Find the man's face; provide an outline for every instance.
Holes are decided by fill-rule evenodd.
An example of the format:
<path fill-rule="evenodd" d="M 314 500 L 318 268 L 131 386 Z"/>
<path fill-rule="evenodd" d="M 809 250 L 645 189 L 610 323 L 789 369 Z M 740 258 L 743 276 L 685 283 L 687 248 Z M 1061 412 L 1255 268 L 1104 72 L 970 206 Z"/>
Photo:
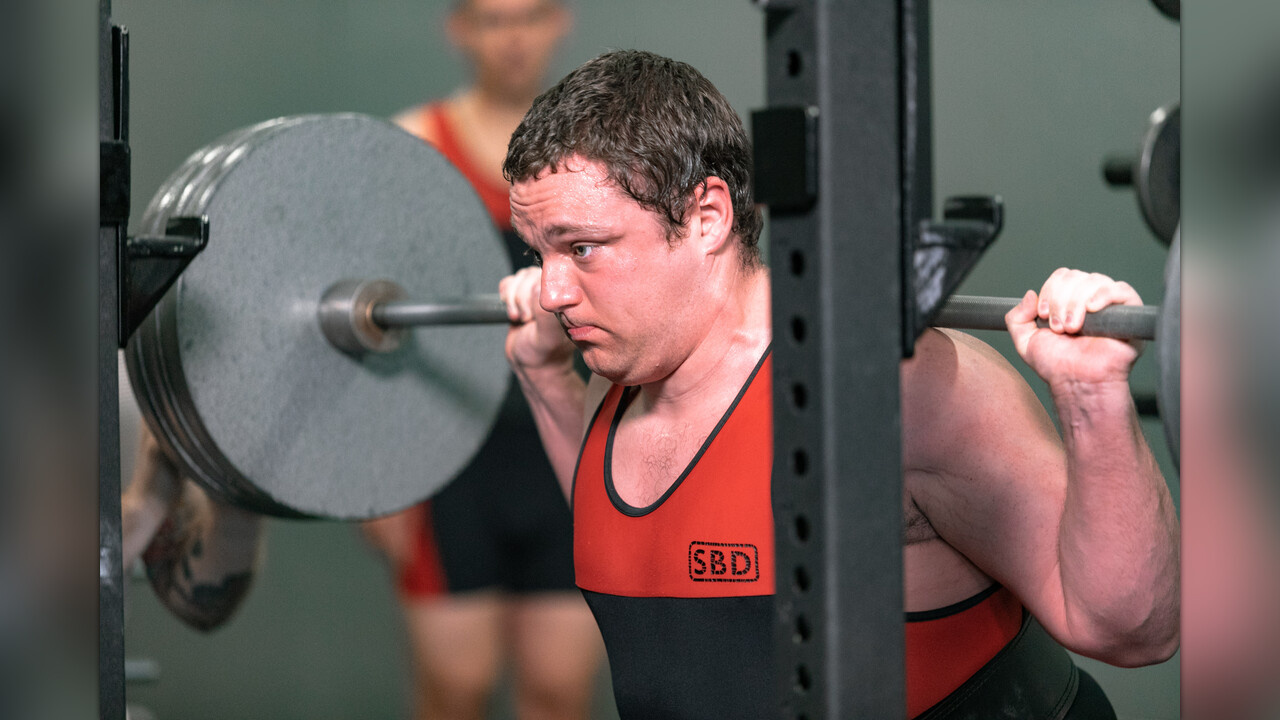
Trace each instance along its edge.
<path fill-rule="evenodd" d="M 707 313 L 698 300 L 708 271 L 695 243 L 669 240 L 658 215 L 641 207 L 609 181 L 602 165 L 572 157 L 566 166 L 514 184 L 511 191 L 513 226 L 541 261 L 541 307 L 556 315 L 592 371 L 619 384 L 635 385 L 659 380 L 674 372 L 706 333 Z"/>
<path fill-rule="evenodd" d="M 500 88 L 510 94 L 530 94 L 539 90 L 557 45 L 568 31 L 570 21 L 567 9 L 557 0 L 468 0 L 456 11 L 450 21 L 450 36 L 474 65 L 477 82 L 488 87 Z"/>

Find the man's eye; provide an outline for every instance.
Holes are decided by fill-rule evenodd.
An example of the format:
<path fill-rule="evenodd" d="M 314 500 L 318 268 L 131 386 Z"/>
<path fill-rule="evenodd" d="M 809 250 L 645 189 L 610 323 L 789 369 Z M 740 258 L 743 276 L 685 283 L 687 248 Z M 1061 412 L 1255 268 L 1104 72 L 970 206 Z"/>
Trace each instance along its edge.
<path fill-rule="evenodd" d="M 541 254 L 532 248 L 527 248 L 524 254 L 532 258 L 533 262 L 536 266 L 541 267 L 543 263 Z"/>
<path fill-rule="evenodd" d="M 595 249 L 595 245 L 577 245 L 572 248 L 573 255 L 579 258 L 585 258 L 590 256 Z"/>

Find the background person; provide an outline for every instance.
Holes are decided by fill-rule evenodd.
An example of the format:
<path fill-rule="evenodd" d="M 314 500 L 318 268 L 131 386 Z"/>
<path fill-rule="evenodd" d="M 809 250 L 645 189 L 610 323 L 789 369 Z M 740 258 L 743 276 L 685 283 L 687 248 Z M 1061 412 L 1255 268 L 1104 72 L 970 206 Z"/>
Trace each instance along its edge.
<path fill-rule="evenodd" d="M 513 383 L 492 433 L 470 466 L 430 501 L 405 512 L 364 524 L 367 536 L 385 554 L 394 569 L 413 654 L 416 718 L 483 718 L 504 663 L 513 664 L 515 712 L 521 720 L 586 718 L 603 651 L 597 628 L 573 582 L 571 522 L 520 391 Z M 529 263 L 522 244 L 511 234 L 508 186 L 500 171 L 508 140 L 542 86 L 552 56 L 572 25 L 569 10 L 558 0 L 465 0 L 454 5 L 446 23 L 449 40 L 468 60 L 472 83 L 449 98 L 412 107 L 394 118 L 398 124 L 436 146 L 473 185 L 505 239 L 515 268 Z"/>

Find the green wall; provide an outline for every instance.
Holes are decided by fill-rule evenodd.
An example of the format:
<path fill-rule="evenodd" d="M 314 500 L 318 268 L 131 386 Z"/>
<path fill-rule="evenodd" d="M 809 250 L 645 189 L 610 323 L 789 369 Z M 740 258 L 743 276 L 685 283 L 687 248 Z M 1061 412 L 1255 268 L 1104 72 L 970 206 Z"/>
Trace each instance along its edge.
<path fill-rule="evenodd" d="M 1038 284 L 1060 264 L 1101 270 L 1130 281 L 1150 304 L 1160 301 L 1164 251 L 1142 226 L 1133 195 L 1106 189 L 1098 171 L 1104 154 L 1135 149 L 1151 109 L 1178 97 L 1179 29 L 1142 0 L 1056 3 L 1015 0 L 946 0 L 934 9 L 936 180 L 938 205 L 947 194 L 998 193 L 1006 200 L 1006 231 L 965 284 L 962 292 L 1013 295 Z M 278 115 L 349 110 L 386 115 L 424 99 L 448 93 L 463 82 L 462 67 L 437 30 L 447 3 L 434 0 L 114 0 L 115 19 L 131 30 L 134 217 L 138 218 L 155 188 L 190 152 L 232 129 Z M 157 661 L 161 680 L 129 685 L 130 702 L 150 709 L 161 720 L 395 718 L 407 708 L 405 657 L 394 601 L 383 568 L 348 524 L 271 521 L 268 557 L 257 585 L 239 616 L 228 627 L 206 636 L 187 629 L 159 608 L 143 581 L 131 584 L 128 605 L 127 655 Z M 745 0 L 597 0 L 576 3 L 576 31 L 557 64 L 558 75 L 607 48 L 641 47 L 693 63 L 723 90 L 743 116 L 764 103 L 762 14 Z M 1107 689 L 1124 719 L 1177 718 L 1177 661 L 1133 672 L 1085 663 Z M 1135 390 L 1154 390 L 1157 374 L 1149 351 L 1135 373 Z M 1170 477 L 1175 477 L 1158 423 L 1147 422 L 1148 434 Z M 606 686 L 601 688 L 598 716 L 612 717 Z M 1007 354 L 1012 350 L 999 333 L 984 337 Z"/>

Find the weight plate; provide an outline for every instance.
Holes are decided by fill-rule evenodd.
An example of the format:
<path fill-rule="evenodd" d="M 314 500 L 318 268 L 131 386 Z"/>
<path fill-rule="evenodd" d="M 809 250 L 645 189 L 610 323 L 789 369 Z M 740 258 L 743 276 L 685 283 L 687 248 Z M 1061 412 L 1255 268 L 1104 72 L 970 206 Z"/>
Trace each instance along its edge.
<path fill-rule="evenodd" d="M 1175 466 L 1180 462 L 1180 312 L 1180 288 L 1181 282 L 1180 259 L 1180 232 L 1175 230 L 1166 263 L 1164 282 L 1165 287 L 1157 331 L 1157 343 L 1159 367 L 1159 382 L 1157 394 L 1158 407 Z"/>
<path fill-rule="evenodd" d="M 184 436 L 178 412 L 170 402 L 170 392 L 154 357 L 157 342 L 131 344 L 125 353 L 127 363 L 133 383 L 141 386 L 135 393 L 136 402 L 154 430 L 153 434 L 170 457 L 178 460 L 189 476 L 200 479 L 202 483 L 227 499 L 232 499 L 231 489 L 221 485 L 221 471 L 210 467 L 206 461 L 197 472 L 198 448 L 191 448 L 192 441 Z M 140 222 L 140 227 L 147 228 L 158 234 L 162 232 L 174 206 L 196 192 L 196 177 L 205 177 L 240 143 L 257 129 L 280 122 L 272 121 L 235 131 L 194 153 L 163 183 L 150 202 Z"/>
<path fill-rule="evenodd" d="M 1173 20 L 1180 20 L 1180 0 L 1152 0 L 1153 4 L 1160 13 Z"/>
<path fill-rule="evenodd" d="M 383 120 L 351 114 L 284 118 L 234 133 L 193 155 L 158 192 L 144 218 L 142 232 L 160 234 L 170 216 L 206 215 L 210 224 L 210 241 L 130 341 L 127 363 L 145 417 L 184 470 L 222 497 L 254 510 L 280 516 L 365 518 L 401 509 L 436 492 L 468 462 L 488 434 L 510 377 L 503 354 L 504 326 L 455 326 L 418 329 L 393 353 L 355 358 L 334 350 L 320 332 L 315 310 L 325 289 L 341 278 L 389 278 L 420 299 L 491 293 L 510 270 L 505 250 L 483 207 L 463 177 L 431 147 Z"/>
<path fill-rule="evenodd" d="M 1146 222 L 1163 244 L 1170 244 L 1180 221 L 1180 111 L 1178 102 L 1156 110 L 1152 115 L 1135 170 L 1135 188 L 1141 211 Z"/>

